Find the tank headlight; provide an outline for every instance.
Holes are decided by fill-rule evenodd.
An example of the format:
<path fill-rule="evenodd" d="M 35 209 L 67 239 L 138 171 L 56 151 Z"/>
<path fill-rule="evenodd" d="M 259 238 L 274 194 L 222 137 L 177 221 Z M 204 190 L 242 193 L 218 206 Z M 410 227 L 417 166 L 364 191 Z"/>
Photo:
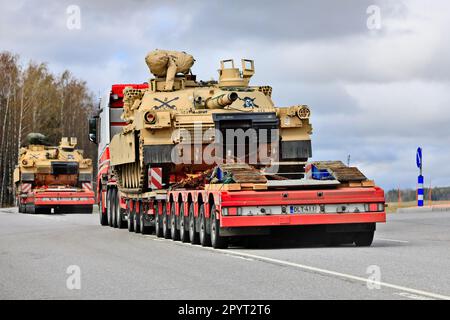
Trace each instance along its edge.
<path fill-rule="evenodd" d="M 153 112 L 149 111 L 145 113 L 144 118 L 145 122 L 149 124 L 153 124 L 156 123 L 156 114 Z"/>
<path fill-rule="evenodd" d="M 297 111 L 297 116 L 301 119 L 308 119 L 310 116 L 310 109 L 306 106 L 301 106 Z"/>

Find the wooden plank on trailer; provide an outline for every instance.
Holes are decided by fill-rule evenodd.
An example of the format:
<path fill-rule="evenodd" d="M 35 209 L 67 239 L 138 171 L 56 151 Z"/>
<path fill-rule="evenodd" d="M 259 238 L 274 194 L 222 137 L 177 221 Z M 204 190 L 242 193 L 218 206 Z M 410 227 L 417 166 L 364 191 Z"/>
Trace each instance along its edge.
<path fill-rule="evenodd" d="M 253 186 L 253 190 L 267 190 L 268 188 L 267 184 L 254 184 Z"/>

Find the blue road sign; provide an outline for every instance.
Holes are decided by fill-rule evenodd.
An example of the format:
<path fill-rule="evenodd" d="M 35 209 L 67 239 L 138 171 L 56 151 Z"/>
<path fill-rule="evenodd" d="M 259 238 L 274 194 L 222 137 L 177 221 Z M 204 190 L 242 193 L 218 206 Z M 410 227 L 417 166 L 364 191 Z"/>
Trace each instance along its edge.
<path fill-rule="evenodd" d="M 422 149 L 419 147 L 418 147 L 416 155 L 416 163 L 418 168 L 421 169 L 422 167 Z"/>

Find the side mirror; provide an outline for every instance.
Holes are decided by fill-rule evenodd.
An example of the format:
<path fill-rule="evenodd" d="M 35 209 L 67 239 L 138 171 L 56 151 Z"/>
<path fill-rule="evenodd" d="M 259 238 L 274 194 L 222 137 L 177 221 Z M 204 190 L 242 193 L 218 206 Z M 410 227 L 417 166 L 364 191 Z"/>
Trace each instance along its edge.
<path fill-rule="evenodd" d="M 90 118 L 89 121 L 89 140 L 94 143 L 96 144 L 98 143 L 97 136 L 97 118 Z"/>

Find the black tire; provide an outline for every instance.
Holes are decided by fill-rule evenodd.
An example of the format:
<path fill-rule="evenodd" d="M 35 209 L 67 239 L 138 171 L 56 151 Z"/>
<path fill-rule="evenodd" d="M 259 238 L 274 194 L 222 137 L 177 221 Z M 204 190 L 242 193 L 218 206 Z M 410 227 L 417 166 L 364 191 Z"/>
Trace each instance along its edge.
<path fill-rule="evenodd" d="M 141 233 L 144 234 L 150 234 L 151 230 L 151 227 L 145 225 L 145 218 L 146 214 L 144 214 L 144 206 L 142 202 L 139 202 L 140 219 L 140 223 Z"/>
<path fill-rule="evenodd" d="M 49 207 L 41 207 L 43 206 L 39 207 L 40 206 L 36 207 L 35 208 L 35 213 L 40 214 L 50 214 L 51 212 L 51 208 Z"/>
<path fill-rule="evenodd" d="M 111 197 L 111 193 L 112 189 L 108 189 L 106 195 L 106 208 L 108 219 L 108 225 L 111 227 L 113 227 L 113 214 L 111 204 L 112 204 Z"/>
<path fill-rule="evenodd" d="M 167 214 L 167 210 L 168 209 L 164 210 L 162 218 L 162 229 L 163 237 L 166 239 L 170 239 L 170 229 L 169 224 L 170 224 L 168 215 Z"/>
<path fill-rule="evenodd" d="M 130 232 L 134 232 L 134 224 L 133 220 L 134 218 L 132 210 L 130 208 L 130 204 L 131 200 L 128 200 L 127 204 L 126 215 L 127 213 L 127 217 L 128 223 L 127 221 L 128 227 L 128 231 Z"/>
<path fill-rule="evenodd" d="M 179 232 L 180 236 L 180 240 L 185 243 L 189 241 L 189 233 L 187 229 L 186 231 L 187 220 L 184 213 L 184 205 L 183 203 L 179 204 L 181 205 L 179 217 L 179 224 L 180 230 Z"/>
<path fill-rule="evenodd" d="M 178 222 L 180 218 L 179 216 L 178 219 L 175 213 L 175 203 L 172 203 L 171 207 L 170 222 L 170 229 L 171 237 L 173 241 L 177 241 L 180 239 L 179 235 Z"/>
<path fill-rule="evenodd" d="M 81 207 L 80 213 L 88 214 L 92 214 L 93 212 L 93 205 L 86 205 Z M 55 208 L 54 211 L 56 213 L 58 212 L 57 208 Z"/>
<path fill-rule="evenodd" d="M 26 209 L 24 208 L 25 206 L 23 204 L 19 203 L 18 208 L 18 212 L 21 213 L 26 213 Z"/>
<path fill-rule="evenodd" d="M 374 231 L 370 231 L 368 232 L 359 232 L 355 234 L 354 242 L 357 247 L 364 247 L 371 246 L 374 236 Z"/>
<path fill-rule="evenodd" d="M 199 234 L 196 229 L 196 224 L 194 212 L 194 203 L 191 203 L 189 207 L 189 240 L 191 244 L 199 244 Z"/>
<path fill-rule="evenodd" d="M 112 213 L 113 225 L 111 225 L 115 228 L 117 228 L 117 218 L 118 220 L 117 214 L 118 208 L 118 204 L 117 195 L 118 197 L 117 189 L 113 188 L 111 192 L 111 207 Z"/>
<path fill-rule="evenodd" d="M 100 195 L 99 205 L 98 203 L 99 209 L 99 213 L 100 225 L 104 226 L 108 225 L 108 218 L 106 210 L 105 210 L 104 214 L 102 211 L 103 203 L 102 197 L 102 193 L 100 190 L 99 197 Z"/>
<path fill-rule="evenodd" d="M 133 213 L 134 217 L 133 221 L 134 225 L 134 232 L 136 233 L 140 233 L 140 218 L 141 212 L 138 212 L 137 207 L 139 204 L 139 202 L 134 200 L 133 201 Z"/>
<path fill-rule="evenodd" d="M 155 215 L 155 235 L 160 238 L 163 235 L 162 230 L 162 217 L 159 212 L 158 205 L 157 203 L 155 206 L 155 211 L 154 209 Z"/>
<path fill-rule="evenodd" d="M 211 241 L 210 236 L 207 231 L 207 227 L 205 215 L 204 204 L 201 204 L 199 211 L 200 227 L 199 233 L 200 243 L 201 245 L 206 247 L 211 245 Z"/>
<path fill-rule="evenodd" d="M 211 206 L 210 217 L 210 230 L 211 244 L 213 248 L 218 249 L 224 249 L 228 247 L 228 238 L 220 236 L 220 222 L 217 218 L 216 208 L 214 204 Z"/>
<path fill-rule="evenodd" d="M 106 204 L 105 207 L 105 212 L 103 213 L 101 212 L 103 204 L 103 201 L 102 192 L 100 192 L 100 197 L 99 208 L 100 218 L 101 220 L 103 215 L 104 217 L 105 224 L 101 224 L 104 225 L 109 225 L 108 220 L 108 214 Z"/>
<path fill-rule="evenodd" d="M 35 214 L 36 212 L 36 208 L 34 204 L 26 204 L 26 212 L 30 214 Z"/>
<path fill-rule="evenodd" d="M 117 218 L 116 217 L 117 228 L 121 229 L 125 228 L 125 222 L 123 218 L 122 210 L 120 206 L 120 196 L 118 190 L 116 193 L 116 212 L 115 214 Z"/>

